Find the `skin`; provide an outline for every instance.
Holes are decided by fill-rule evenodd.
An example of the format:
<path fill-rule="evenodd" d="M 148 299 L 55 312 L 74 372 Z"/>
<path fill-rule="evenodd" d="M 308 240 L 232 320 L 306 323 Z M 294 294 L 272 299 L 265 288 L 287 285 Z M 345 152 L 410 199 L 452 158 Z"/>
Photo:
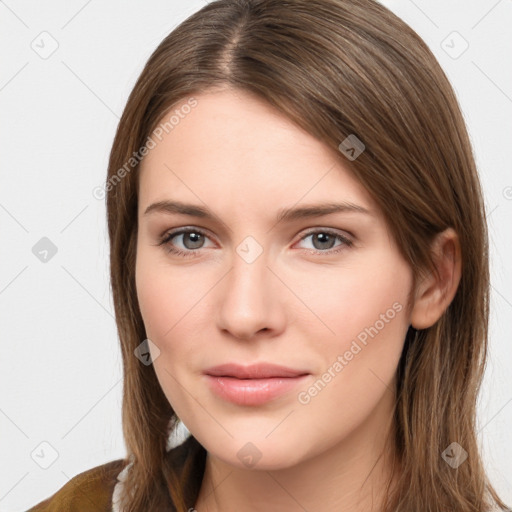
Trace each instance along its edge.
<path fill-rule="evenodd" d="M 381 214 L 371 197 L 349 172 L 345 158 L 299 128 L 267 104 L 247 93 L 229 89 L 195 96 L 199 103 L 145 156 L 140 170 L 136 283 L 138 298 L 148 338 L 160 349 L 153 365 L 162 389 L 178 416 L 208 452 L 205 474 L 197 503 L 189 505 L 199 511 L 359 511 L 378 510 L 393 448 L 385 445 L 385 432 L 391 427 L 396 369 L 408 327 L 424 328 L 434 324 L 451 302 L 460 278 L 460 250 L 455 232 L 447 229 L 436 241 L 440 279 L 430 274 L 414 289 L 412 309 L 405 308 L 412 285 L 412 271 L 400 255 Z M 260 406 L 239 406 L 219 398 L 207 387 L 203 371 L 214 365 L 229 362 L 247 364 L 264 361 L 308 371 L 307 384 Z M 301 403 L 297 396 L 321 378 L 364 329 L 375 324 L 395 304 L 403 306 L 361 349 L 308 403 Z M 367 208 L 372 215 L 348 212 L 276 223 L 276 214 L 281 208 L 346 200 Z M 143 214 L 150 204 L 164 200 L 177 200 L 209 208 L 216 216 L 216 220 L 159 212 Z M 264 252 L 250 264 L 236 250 L 248 235 L 255 239 Z M 207 234 L 201 239 L 179 234 L 166 245 L 157 245 L 164 235 L 179 227 L 198 228 Z M 262 456 L 252 468 L 243 463 L 236 454 L 250 441 Z M 351 246 L 336 238 L 329 245 L 317 237 L 327 229 L 350 239 Z M 187 258 L 169 253 L 166 247 L 172 246 L 196 254 Z M 307 234 L 314 227 L 317 235 Z"/>

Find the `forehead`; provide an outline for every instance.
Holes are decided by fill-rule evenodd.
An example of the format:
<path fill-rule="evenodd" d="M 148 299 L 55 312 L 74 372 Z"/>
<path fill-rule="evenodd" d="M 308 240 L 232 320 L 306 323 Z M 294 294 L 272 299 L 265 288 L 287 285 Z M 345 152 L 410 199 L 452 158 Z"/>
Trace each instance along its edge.
<path fill-rule="evenodd" d="M 250 94 L 241 91 L 227 90 L 193 96 L 197 104 L 192 108 L 179 110 L 186 100 L 181 101 L 162 118 L 158 135 L 152 137 L 156 144 L 143 159 L 140 167 L 139 210 L 146 209 L 149 203 L 171 197 L 197 202 L 204 199 L 213 210 L 212 202 L 219 201 L 248 208 L 258 205 L 263 208 L 278 209 L 284 205 L 292 205 L 299 201 L 311 203 L 321 200 L 328 202 L 349 201 L 370 209 L 375 206 L 366 190 L 355 178 L 340 154 L 300 128 L 268 104 Z M 174 121 L 172 125 L 167 121 L 174 112 Z"/>

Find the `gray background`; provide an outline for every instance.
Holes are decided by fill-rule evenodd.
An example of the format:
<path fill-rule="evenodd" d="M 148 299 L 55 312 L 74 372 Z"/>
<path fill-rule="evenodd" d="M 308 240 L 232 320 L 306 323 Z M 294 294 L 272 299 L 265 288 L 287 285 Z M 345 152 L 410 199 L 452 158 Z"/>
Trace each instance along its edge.
<path fill-rule="evenodd" d="M 121 360 L 109 291 L 107 240 L 104 201 L 93 197 L 93 190 L 104 182 L 109 151 L 120 114 L 142 66 L 156 46 L 179 22 L 204 5 L 204 1 L 24 1 L 0 1 L 0 43 L 3 49 L 0 83 L 1 124 L 0 267 L 1 356 L 0 361 L 0 511 L 23 511 L 54 492 L 77 473 L 124 455 L 121 425 Z M 506 502 L 512 504 L 512 374 L 511 370 L 512 288 L 510 227 L 512 218 L 511 128 L 512 100 L 512 1 L 387 0 L 382 2 L 412 26 L 431 47 L 456 90 L 473 142 L 490 217 L 492 265 L 492 304 L 490 358 L 480 399 L 479 437 L 490 477 Z"/>

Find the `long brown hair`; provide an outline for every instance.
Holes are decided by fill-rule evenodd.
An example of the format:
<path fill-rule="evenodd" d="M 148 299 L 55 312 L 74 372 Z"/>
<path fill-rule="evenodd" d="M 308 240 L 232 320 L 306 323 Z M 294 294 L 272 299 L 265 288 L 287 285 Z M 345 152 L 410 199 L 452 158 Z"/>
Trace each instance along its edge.
<path fill-rule="evenodd" d="M 462 277 L 455 297 L 441 318 L 432 327 L 418 331 L 409 328 L 397 373 L 396 405 L 392 441 L 396 446 L 396 486 L 388 494 L 383 512 L 440 511 L 481 512 L 505 506 L 487 479 L 476 438 L 476 403 L 486 362 L 489 307 L 488 237 L 481 188 L 467 131 L 453 89 L 429 48 L 409 26 L 375 0 L 216 0 L 189 17 L 167 36 L 150 57 L 128 100 L 113 143 L 106 182 L 111 282 L 124 366 L 123 429 L 131 469 L 127 476 L 124 512 L 168 509 L 183 512 L 194 506 L 204 469 L 205 451 L 192 435 L 183 449 L 165 452 L 169 432 L 179 421 L 161 389 L 152 365 L 145 366 L 133 353 L 146 336 L 135 289 L 139 151 L 147 146 L 160 120 L 179 102 L 216 88 L 237 88 L 257 95 L 335 151 L 348 135 L 354 135 L 365 144 L 365 150 L 352 162 L 339 153 L 339 157 L 376 201 L 402 254 L 413 270 L 415 282 L 421 272 L 436 272 L 429 245 L 436 234 L 451 226 L 459 236 L 462 258 Z M 440 454 L 455 441 L 469 454 L 467 460 L 455 469 Z"/>

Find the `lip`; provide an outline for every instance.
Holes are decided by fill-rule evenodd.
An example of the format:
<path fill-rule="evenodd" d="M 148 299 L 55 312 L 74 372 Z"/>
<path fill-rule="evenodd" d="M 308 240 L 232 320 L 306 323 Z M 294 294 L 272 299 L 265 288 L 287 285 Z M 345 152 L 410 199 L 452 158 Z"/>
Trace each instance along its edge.
<path fill-rule="evenodd" d="M 293 369 L 288 367 L 264 362 L 250 365 L 241 365 L 234 363 L 229 363 L 216 366 L 207 369 L 204 373 L 211 376 L 224 377 L 234 377 L 240 379 L 263 379 L 280 377 L 289 378 L 309 374 L 306 370 Z"/>
<path fill-rule="evenodd" d="M 263 363 L 247 366 L 231 364 L 220 365 L 206 370 L 205 374 L 207 382 L 212 392 L 223 399 L 239 405 L 250 406 L 262 405 L 290 391 L 303 382 L 310 373 L 272 364 Z"/>

